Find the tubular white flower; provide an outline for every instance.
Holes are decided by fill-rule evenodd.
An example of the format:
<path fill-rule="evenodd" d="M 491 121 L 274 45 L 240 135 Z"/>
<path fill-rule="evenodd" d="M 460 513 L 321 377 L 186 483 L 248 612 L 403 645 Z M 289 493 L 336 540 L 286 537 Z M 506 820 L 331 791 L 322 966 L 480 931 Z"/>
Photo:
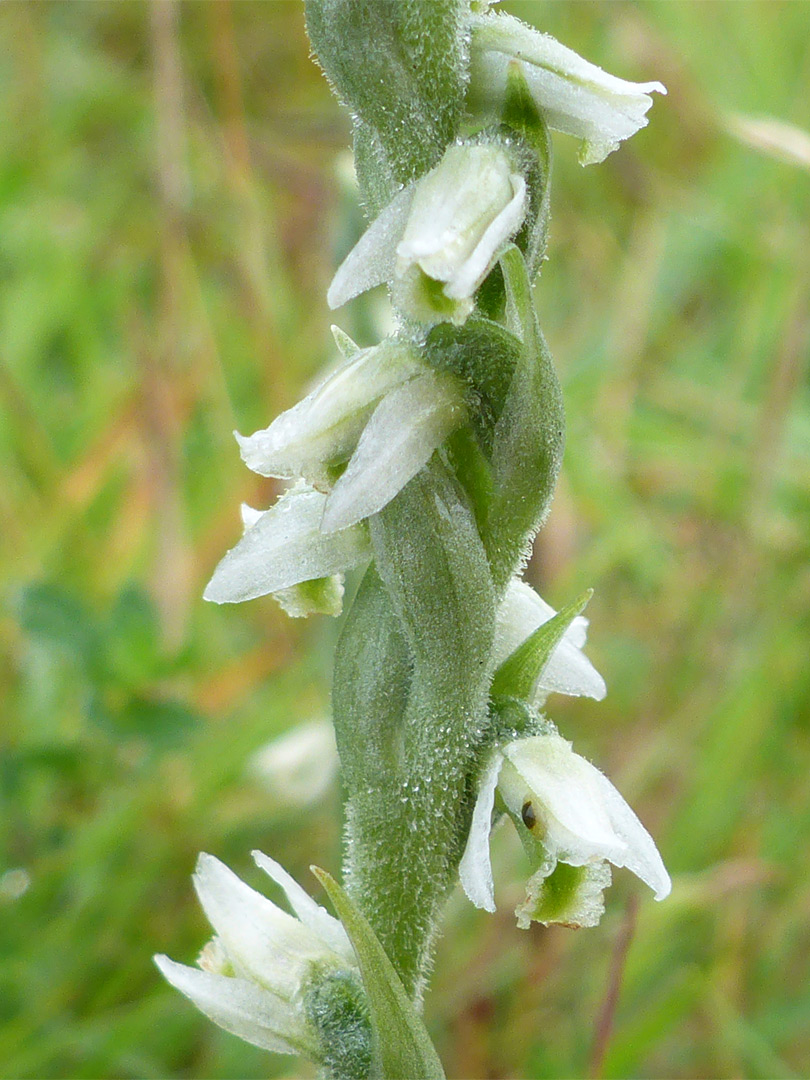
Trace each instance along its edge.
<path fill-rule="evenodd" d="M 490 13 L 471 17 L 471 59 L 468 104 L 475 111 L 498 116 L 505 97 L 509 64 L 518 60 L 533 98 L 551 128 L 575 136 L 583 141 L 580 159 L 583 165 L 600 162 L 626 139 L 647 124 L 646 114 L 652 104 L 651 92 L 667 93 L 661 82 L 635 83 L 618 78 L 587 61 L 549 35 L 542 33 L 506 14 Z"/>
<path fill-rule="evenodd" d="M 449 146 L 438 166 L 397 195 L 369 228 L 336 273 L 326 299 L 334 309 L 369 288 L 386 281 L 391 284 L 395 302 L 411 318 L 428 326 L 444 320 L 461 324 L 472 311 L 474 294 L 494 265 L 502 247 L 520 228 L 526 213 L 527 193 L 524 178 L 515 170 L 505 149 L 497 144 L 456 144 Z"/>
<path fill-rule="evenodd" d="M 461 884 L 475 906 L 495 910 L 488 840 L 496 787 L 511 815 L 521 820 L 545 853 L 544 861 L 530 880 L 526 903 L 518 910 L 524 923 L 527 910 L 536 908 L 542 884 L 561 863 L 571 867 L 586 867 L 586 874 L 577 884 L 579 894 L 573 902 L 586 905 L 589 913 L 579 925 L 593 925 L 602 911 L 595 898 L 609 881 L 605 863 L 628 868 L 653 890 L 658 901 L 670 893 L 671 882 L 652 838 L 616 789 L 598 769 L 572 750 L 571 744 L 557 734 L 547 734 L 518 739 L 495 751 L 483 774 L 468 841 L 460 866 Z"/>
<path fill-rule="evenodd" d="M 154 959 L 167 980 L 219 1026 L 253 1044 L 272 1051 L 317 1056 L 317 1041 L 302 1012 L 301 995 L 313 971 L 358 971 L 353 951 L 342 925 L 317 904 L 279 865 L 260 852 L 253 852 L 255 861 L 285 892 L 296 917 L 288 914 L 245 884 L 217 859 L 202 853 L 193 880 L 203 908 L 217 935 L 199 958 L 200 970 L 176 963 L 162 955 Z"/>
<path fill-rule="evenodd" d="M 588 620 L 581 615 L 574 619 L 537 680 L 531 702 L 536 707 L 541 707 L 549 693 L 556 692 L 574 696 L 587 696 L 600 701 L 605 697 L 606 689 L 604 680 L 581 650 L 586 640 Z M 540 626 L 550 620 L 557 613 L 525 582 L 515 577 L 507 587 L 497 615 L 494 649 L 495 667 L 499 665 Z"/>
<path fill-rule="evenodd" d="M 235 433 L 244 463 L 253 471 L 261 475 L 290 479 L 302 478 L 315 487 L 327 491 L 331 485 L 330 467 L 346 462 L 353 452 L 365 425 L 374 408 L 386 393 L 423 371 L 424 367 L 413 348 L 402 342 L 386 341 L 377 346 L 358 351 L 324 379 L 307 397 L 280 415 L 266 428 L 246 437 Z"/>
<path fill-rule="evenodd" d="M 219 563 L 203 597 L 218 603 L 241 602 L 271 593 L 291 617 L 315 613 L 338 615 L 342 607 L 342 573 L 370 557 L 370 546 L 362 520 L 381 510 L 428 461 L 436 449 L 468 415 L 460 384 L 452 374 L 434 372 L 423 363 L 413 345 L 393 340 L 355 353 L 338 337 L 349 358 L 303 401 L 281 415 L 267 428 L 248 437 L 236 436 L 246 465 L 260 475 L 302 479 L 265 512 L 242 506 L 244 536 Z"/>

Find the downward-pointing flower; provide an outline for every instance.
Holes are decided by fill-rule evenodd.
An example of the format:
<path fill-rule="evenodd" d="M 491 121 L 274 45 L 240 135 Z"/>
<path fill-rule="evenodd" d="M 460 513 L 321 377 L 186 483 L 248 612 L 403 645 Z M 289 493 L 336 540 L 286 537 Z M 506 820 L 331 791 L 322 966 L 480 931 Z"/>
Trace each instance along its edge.
<path fill-rule="evenodd" d="M 471 57 L 468 105 L 472 112 L 494 117 L 500 115 L 505 98 L 509 64 L 518 61 L 535 104 L 551 128 L 574 136 L 584 141 L 579 160 L 584 164 L 599 163 L 625 139 L 647 124 L 646 114 L 652 104 L 651 92 L 667 93 L 665 87 L 657 81 L 637 83 L 617 78 L 581 57 L 549 35 L 540 32 L 506 14 L 491 13 L 471 17 Z"/>
<path fill-rule="evenodd" d="M 259 852 L 254 852 L 254 860 L 285 892 L 295 918 L 249 887 L 213 856 L 201 854 L 193 881 L 201 903 L 216 935 L 199 957 L 199 970 L 157 955 L 156 963 L 167 980 L 219 1026 L 253 1044 L 274 1052 L 303 1054 L 317 1060 L 322 1056 L 317 1036 L 305 1014 L 304 999 L 311 981 L 337 974 L 359 979 L 354 953 L 342 925 L 311 899 L 280 865 Z"/>
<path fill-rule="evenodd" d="M 501 247 L 521 228 L 527 209 L 526 181 L 514 167 L 506 150 L 499 143 L 451 144 L 436 168 L 399 193 L 375 220 L 339 268 L 326 297 L 334 309 L 363 292 L 386 281 L 391 283 L 394 302 L 411 319 L 429 326 L 443 321 L 462 323 L 473 309 L 473 296 L 497 260 Z"/>
<path fill-rule="evenodd" d="M 610 882 L 609 862 L 618 867 L 626 867 L 652 888 L 658 901 L 670 894 L 671 882 L 653 840 L 614 786 L 598 769 L 572 750 L 571 744 L 554 732 L 511 741 L 493 754 L 483 773 L 467 845 L 459 868 L 462 885 L 474 905 L 495 911 L 492 873 L 489 855 L 489 836 L 496 789 L 538 867 L 527 885 L 526 900 L 517 908 L 518 924 L 526 928 L 531 920 L 582 926 L 596 925 L 604 909 L 602 891 Z"/>
<path fill-rule="evenodd" d="M 371 550 L 362 520 L 381 510 L 422 467 L 467 413 L 456 377 L 427 368 L 413 345 L 391 340 L 363 351 L 354 347 L 345 362 L 303 401 L 278 417 L 270 426 L 248 437 L 237 436 L 244 462 L 259 475 L 302 480 L 265 512 L 244 508 L 245 535 L 217 566 L 204 598 L 220 603 L 241 601 L 272 593 L 291 616 L 318 612 L 338 614 L 342 605 L 341 573 L 367 559 Z"/>

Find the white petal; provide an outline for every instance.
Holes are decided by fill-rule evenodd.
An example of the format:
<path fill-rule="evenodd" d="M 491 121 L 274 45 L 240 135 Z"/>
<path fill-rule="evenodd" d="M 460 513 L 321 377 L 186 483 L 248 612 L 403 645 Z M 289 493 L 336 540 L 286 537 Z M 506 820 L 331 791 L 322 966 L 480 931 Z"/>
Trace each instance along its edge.
<path fill-rule="evenodd" d="M 253 851 L 252 855 L 257 865 L 262 869 L 279 885 L 283 888 L 293 910 L 302 923 L 319 936 L 327 946 L 350 966 L 357 965 L 354 952 L 342 923 L 313 900 L 310 896 L 281 865 L 259 851 Z"/>
<path fill-rule="evenodd" d="M 257 523 L 266 511 L 259 510 L 251 507 L 245 503 L 240 504 L 240 512 L 245 532 Z"/>
<path fill-rule="evenodd" d="M 511 179 L 514 194 L 510 201 L 493 220 L 484 232 L 474 250 L 445 287 L 444 292 L 449 298 L 459 300 L 472 296 L 497 261 L 498 254 L 503 244 L 517 232 L 525 217 L 526 185 L 520 174 L 512 174 Z"/>
<path fill-rule="evenodd" d="M 460 880 L 465 893 L 475 906 L 491 912 L 495 912 L 494 887 L 489 846 L 495 791 L 503 759 L 499 752 L 495 752 L 487 763 L 481 777 L 479 789 L 473 813 L 470 831 L 464 853 L 459 866 Z"/>
<path fill-rule="evenodd" d="M 626 867 L 649 886 L 654 891 L 656 900 L 663 900 L 671 892 L 671 880 L 653 839 L 633 811 L 607 777 L 592 766 L 595 773 L 595 782 L 602 792 L 603 801 L 615 832 L 626 844 L 626 852 L 621 861 L 616 861 L 614 865 Z"/>
<path fill-rule="evenodd" d="M 536 685 L 534 703 L 540 705 L 548 692 L 559 692 L 574 696 L 588 696 L 601 701 L 606 693 L 605 682 L 579 648 L 585 641 L 587 620 L 580 616 L 575 618 L 551 656 Z M 557 613 L 526 583 L 514 577 L 507 587 L 497 615 L 494 656 L 496 666 L 500 665 L 517 647 L 539 627 L 551 619 Z"/>
<path fill-rule="evenodd" d="M 504 747 L 504 755 L 514 768 L 511 772 L 505 764 L 500 777 L 500 789 L 512 812 L 517 812 L 522 790 L 527 793 L 546 830 L 543 842 L 549 851 L 565 862 L 577 866 L 595 859 L 606 859 L 618 867 L 626 867 L 652 888 L 658 900 L 665 898 L 671 889 L 670 880 L 654 842 L 635 814 L 614 786 L 595 766 L 573 751 L 567 741 L 556 735 L 549 735 L 517 740 Z"/>
<path fill-rule="evenodd" d="M 494 240 L 491 234 L 484 244 L 485 252 L 478 258 L 470 282 L 486 272 L 486 264 L 493 252 L 521 223 L 524 207 L 525 187 L 520 176 L 512 173 L 509 157 L 501 146 L 490 144 L 465 144 L 451 144 L 437 166 L 417 183 L 412 207 L 402 239 L 397 249 L 397 273 L 402 274 L 411 264 L 418 264 L 426 275 L 434 280 L 453 284 L 495 223 L 501 223 L 494 231 L 500 237 Z M 471 295 L 472 290 L 457 294 L 445 289 L 446 296 L 458 298 Z"/>
<path fill-rule="evenodd" d="M 292 1001 L 300 989 L 308 961 L 324 959 L 327 954 L 324 945 L 311 930 L 240 880 L 229 868 L 210 855 L 200 854 L 194 877 L 194 884 L 206 916 L 221 940 L 238 976 L 251 979 L 288 1001 Z"/>
<path fill-rule="evenodd" d="M 193 1002 L 206 1016 L 223 1029 L 262 1049 L 278 1053 L 295 1054 L 312 1050 L 311 1043 L 294 1008 L 274 995 L 247 981 L 209 973 L 174 962 L 164 955 L 154 957 L 156 964 L 168 982 Z"/>
<path fill-rule="evenodd" d="M 310 489 L 298 487 L 286 493 L 248 529 L 242 539 L 222 559 L 204 593 L 204 598 L 217 603 L 239 602 L 272 593 L 304 581 L 332 575 L 357 565 L 369 556 L 369 543 L 361 526 L 327 535 L 321 532 L 320 525 L 327 497 Z"/>
<path fill-rule="evenodd" d="M 414 349 L 401 342 L 385 342 L 378 346 L 358 351 L 329 375 L 304 399 L 278 416 L 268 427 L 246 437 L 235 433 L 245 465 L 260 475 L 287 478 L 303 477 L 313 484 L 320 485 L 328 481 L 327 464 L 347 460 L 354 448 L 373 407 L 386 392 L 424 369 Z"/>
<path fill-rule="evenodd" d="M 466 411 L 462 396 L 451 376 L 428 372 L 413 379 L 386 395 L 377 407 L 364 431 L 346 470 L 337 482 L 327 501 L 321 529 L 327 533 L 342 530 L 382 509 L 427 462 L 437 448 L 464 419 Z"/>
<path fill-rule="evenodd" d="M 363 292 L 393 278 L 396 260 L 396 248 L 404 230 L 413 199 L 414 185 L 410 185 L 399 192 L 369 227 L 338 269 L 327 293 L 327 301 L 331 309 L 339 307 Z"/>

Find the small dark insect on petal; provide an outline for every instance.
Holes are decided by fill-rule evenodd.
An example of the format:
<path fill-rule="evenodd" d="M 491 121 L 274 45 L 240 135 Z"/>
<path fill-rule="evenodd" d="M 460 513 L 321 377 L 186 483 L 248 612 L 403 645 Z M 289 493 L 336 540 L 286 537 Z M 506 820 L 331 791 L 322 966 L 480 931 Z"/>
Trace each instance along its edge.
<path fill-rule="evenodd" d="M 523 822 L 529 830 L 533 829 L 537 822 L 537 818 L 532 804 L 530 800 L 526 800 L 522 807 L 521 814 Z"/>

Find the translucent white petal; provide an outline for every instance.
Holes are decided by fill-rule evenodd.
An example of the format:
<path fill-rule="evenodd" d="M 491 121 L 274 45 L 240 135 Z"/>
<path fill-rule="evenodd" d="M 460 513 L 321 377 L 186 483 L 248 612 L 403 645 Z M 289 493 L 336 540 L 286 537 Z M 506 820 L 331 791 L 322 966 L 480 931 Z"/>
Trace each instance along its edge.
<path fill-rule="evenodd" d="M 491 14 L 472 18 L 471 75 L 471 95 L 478 104 L 495 110 L 504 99 L 509 62 L 519 59 L 530 91 L 550 127 L 584 140 L 583 164 L 600 162 L 625 139 L 647 124 L 645 116 L 652 103 L 650 92 L 667 93 L 659 82 L 635 83 L 615 77 L 581 57 L 549 35 L 539 32 L 507 14 Z"/>
<path fill-rule="evenodd" d="M 626 851 L 621 861 L 615 861 L 614 865 L 626 867 L 649 886 L 654 891 L 656 900 L 663 900 L 671 892 L 671 880 L 653 839 L 633 811 L 607 777 L 592 766 L 596 785 L 601 789 L 603 802 L 615 832 L 625 843 Z"/>
<path fill-rule="evenodd" d="M 455 144 L 450 146 L 437 166 L 417 183 L 412 208 L 397 253 L 397 274 L 403 274 L 409 265 L 418 264 L 428 277 L 448 284 L 444 291 L 448 297 L 459 299 L 469 296 L 494 262 L 494 251 L 519 228 L 525 211 L 525 184 L 519 175 L 512 173 L 510 160 L 503 148 L 492 144 Z"/>
<path fill-rule="evenodd" d="M 246 437 L 235 433 L 245 465 L 261 475 L 288 478 L 303 477 L 313 484 L 322 485 L 328 482 L 328 464 L 348 460 L 374 406 L 386 392 L 424 369 L 415 350 L 407 344 L 399 342 L 385 342 L 376 347 L 358 351 L 323 380 L 307 397 L 280 415 L 266 428 Z"/>
<path fill-rule="evenodd" d="M 427 462 L 435 450 L 465 418 L 466 410 L 462 396 L 453 377 L 427 371 L 387 394 L 377 407 L 364 431 L 346 470 L 337 482 L 327 501 L 321 528 L 327 533 L 343 530 L 382 509 Z"/>
<path fill-rule="evenodd" d="M 494 888 L 489 846 L 495 791 L 503 759 L 501 753 L 497 752 L 491 756 L 482 773 L 467 843 L 459 866 L 460 880 L 465 893 L 475 906 L 491 912 L 495 912 Z"/>
<path fill-rule="evenodd" d="M 327 301 L 331 309 L 339 307 L 363 292 L 393 278 L 396 260 L 396 248 L 404 230 L 413 199 L 414 185 L 410 185 L 399 192 L 369 227 L 338 269 L 327 293 Z"/>
<path fill-rule="evenodd" d="M 320 937 L 324 944 L 342 959 L 349 966 L 355 966 L 356 962 L 354 952 L 341 922 L 332 916 L 313 900 L 311 896 L 287 873 L 281 865 L 259 851 L 253 851 L 252 855 L 257 865 L 262 869 L 279 885 L 283 888 L 293 910 L 303 924 Z"/>
<path fill-rule="evenodd" d="M 364 529 L 360 526 L 327 535 L 321 532 L 320 525 L 327 497 L 308 488 L 298 487 L 286 493 L 247 530 L 241 540 L 222 559 L 204 593 L 204 598 L 217 603 L 239 602 L 272 593 L 304 581 L 329 576 L 357 565 L 369 556 L 369 543 Z"/>
<path fill-rule="evenodd" d="M 548 692 L 558 692 L 573 696 L 588 696 L 601 701 L 607 692 L 603 679 L 580 649 L 585 642 L 588 621 L 580 616 L 575 619 L 552 654 L 535 687 L 535 704 L 540 705 Z M 503 662 L 527 637 L 557 613 L 526 583 L 514 577 L 507 587 L 497 616 L 494 655 L 496 666 Z"/>
<path fill-rule="evenodd" d="M 240 504 L 240 512 L 245 532 L 257 523 L 266 511 L 259 510 L 251 507 L 245 503 Z"/>
<path fill-rule="evenodd" d="M 155 956 L 155 963 L 169 983 L 182 993 L 211 1020 L 225 1030 L 260 1048 L 277 1053 L 295 1054 L 314 1050 L 296 1010 L 273 994 L 248 981 L 209 973 L 174 962 L 164 955 Z"/>
<path fill-rule="evenodd" d="M 322 941 L 307 927 L 240 880 L 229 868 L 210 855 L 200 854 L 194 877 L 194 884 L 206 916 L 219 937 L 238 976 L 251 979 L 288 1001 L 292 1001 L 300 989 L 308 961 L 324 959 L 328 954 Z"/>
<path fill-rule="evenodd" d="M 249 773 L 260 781 L 278 802 L 302 808 L 321 802 L 337 776 L 339 762 L 332 722 L 325 720 L 312 720 L 298 725 L 264 745 L 251 756 L 248 766 Z"/>

